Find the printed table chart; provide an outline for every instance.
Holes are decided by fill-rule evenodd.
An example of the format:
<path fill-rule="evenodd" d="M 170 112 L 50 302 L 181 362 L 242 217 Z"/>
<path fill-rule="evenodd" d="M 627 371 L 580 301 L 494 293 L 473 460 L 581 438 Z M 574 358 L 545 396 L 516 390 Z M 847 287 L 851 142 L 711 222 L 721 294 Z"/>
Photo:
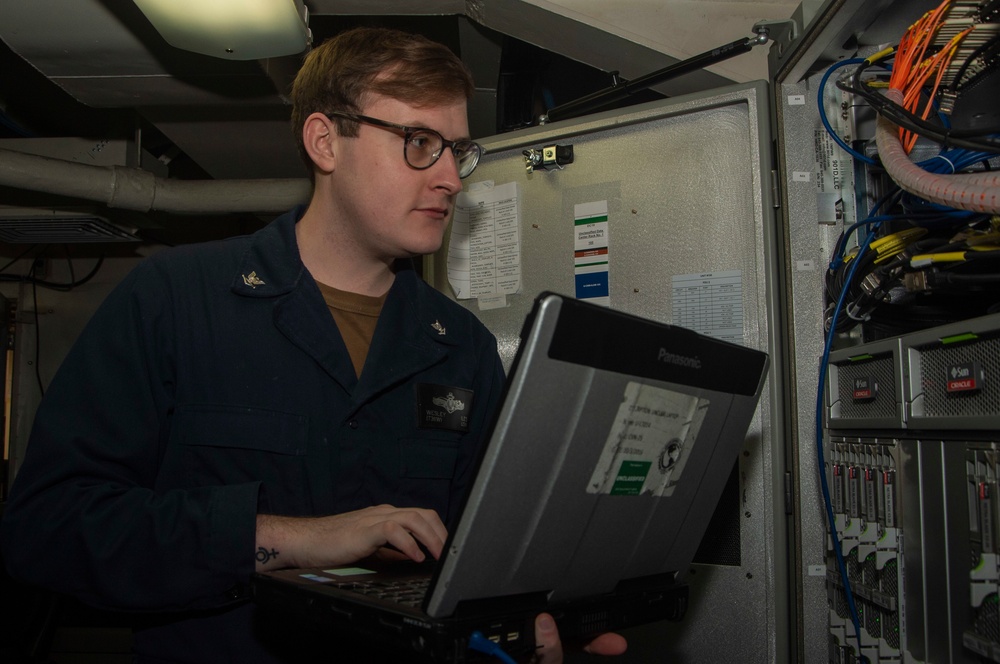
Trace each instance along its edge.
<path fill-rule="evenodd" d="M 673 324 L 693 330 L 712 337 L 736 343 L 743 343 L 742 275 L 740 270 L 713 273 L 677 275 L 672 278 Z"/>

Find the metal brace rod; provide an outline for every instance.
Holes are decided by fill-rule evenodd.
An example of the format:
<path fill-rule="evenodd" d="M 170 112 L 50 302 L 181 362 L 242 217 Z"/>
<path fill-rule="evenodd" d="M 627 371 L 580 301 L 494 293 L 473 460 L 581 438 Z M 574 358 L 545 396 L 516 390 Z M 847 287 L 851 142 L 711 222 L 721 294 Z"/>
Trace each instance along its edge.
<path fill-rule="evenodd" d="M 710 50 L 628 82 L 623 82 L 615 75 L 611 86 L 562 105 L 551 108 L 538 118 L 538 125 L 579 116 L 596 110 L 660 83 L 717 63 L 749 51 L 755 46 L 766 44 L 769 40 L 767 27 L 755 26 L 757 33 L 755 37 L 747 37 Z"/>

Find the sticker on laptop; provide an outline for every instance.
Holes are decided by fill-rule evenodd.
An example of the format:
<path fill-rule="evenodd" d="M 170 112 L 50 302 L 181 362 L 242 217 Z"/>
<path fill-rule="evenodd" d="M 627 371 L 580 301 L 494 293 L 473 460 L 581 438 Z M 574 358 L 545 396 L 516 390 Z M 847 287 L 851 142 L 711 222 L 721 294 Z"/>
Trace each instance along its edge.
<path fill-rule="evenodd" d="M 636 382 L 629 382 L 596 467 L 587 486 L 587 492 L 593 494 L 670 496 L 679 481 L 708 409 L 709 399 L 702 398 Z"/>
<path fill-rule="evenodd" d="M 341 568 L 322 570 L 326 573 L 336 576 L 352 576 L 370 574 L 375 574 L 376 571 L 364 568 L 356 567 L 349 567 L 347 568 Z"/>
<path fill-rule="evenodd" d="M 333 579 L 319 575 L 310 573 L 304 573 L 299 575 L 301 579 L 302 578 L 316 582 L 323 583 L 329 583 L 334 581 Z"/>

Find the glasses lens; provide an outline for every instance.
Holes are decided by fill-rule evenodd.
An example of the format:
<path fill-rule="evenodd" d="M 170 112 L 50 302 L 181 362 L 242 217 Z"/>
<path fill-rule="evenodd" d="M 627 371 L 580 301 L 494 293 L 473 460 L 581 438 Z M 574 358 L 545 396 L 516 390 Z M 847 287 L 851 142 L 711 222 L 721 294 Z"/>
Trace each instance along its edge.
<path fill-rule="evenodd" d="M 420 130 L 412 133 L 405 146 L 404 155 L 408 164 L 414 168 L 421 169 L 428 168 L 436 161 L 443 147 L 443 138 L 435 132 L 428 130 Z"/>
<path fill-rule="evenodd" d="M 413 131 L 404 146 L 404 157 L 410 166 L 417 169 L 425 169 L 430 167 L 439 159 L 444 148 L 444 138 L 436 132 L 430 129 Z M 455 158 L 460 177 L 465 178 L 473 172 L 482 153 L 482 147 L 474 141 L 456 141 L 451 148 Z"/>
<path fill-rule="evenodd" d="M 460 141 L 455 143 L 453 150 L 458 168 L 460 178 L 464 178 L 468 176 L 473 172 L 477 165 L 482 153 L 482 149 L 480 145 L 472 141 Z"/>

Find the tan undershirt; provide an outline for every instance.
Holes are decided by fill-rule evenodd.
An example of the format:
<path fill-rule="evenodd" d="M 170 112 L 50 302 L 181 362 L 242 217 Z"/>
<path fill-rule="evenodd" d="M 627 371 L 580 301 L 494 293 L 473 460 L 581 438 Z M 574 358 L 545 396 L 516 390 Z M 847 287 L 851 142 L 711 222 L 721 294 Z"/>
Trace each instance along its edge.
<path fill-rule="evenodd" d="M 366 359 L 380 314 L 387 294 L 377 297 L 367 296 L 340 290 L 319 282 L 318 284 L 325 301 L 332 314 L 347 348 L 355 369 L 356 375 L 360 376 Z"/>

